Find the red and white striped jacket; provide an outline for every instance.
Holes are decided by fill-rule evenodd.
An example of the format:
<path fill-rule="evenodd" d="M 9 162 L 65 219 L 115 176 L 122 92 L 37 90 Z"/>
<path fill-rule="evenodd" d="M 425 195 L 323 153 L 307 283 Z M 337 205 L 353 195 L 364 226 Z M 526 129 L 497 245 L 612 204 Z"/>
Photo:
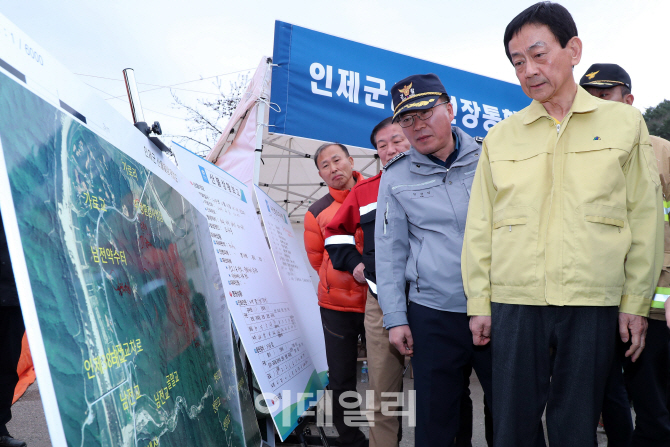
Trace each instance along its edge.
<path fill-rule="evenodd" d="M 338 270 L 345 270 L 353 273 L 354 268 L 362 261 L 365 267 L 364 274 L 371 293 L 376 297 L 375 252 L 375 223 L 377 199 L 381 176 L 381 172 L 375 176 L 359 182 L 354 186 L 336 214 L 325 229 L 325 246 L 334 268 Z M 357 251 L 354 236 L 358 228 L 363 229 L 363 249 L 362 254 Z"/>

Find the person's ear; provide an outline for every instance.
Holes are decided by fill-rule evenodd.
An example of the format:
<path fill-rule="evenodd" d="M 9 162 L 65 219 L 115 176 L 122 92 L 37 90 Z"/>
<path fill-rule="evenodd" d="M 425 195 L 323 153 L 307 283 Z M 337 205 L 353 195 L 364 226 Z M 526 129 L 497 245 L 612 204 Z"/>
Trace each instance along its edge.
<path fill-rule="evenodd" d="M 448 102 L 446 105 L 448 117 L 449 117 L 449 121 L 450 123 L 453 121 L 454 117 L 454 113 L 453 106 L 451 102 Z"/>
<path fill-rule="evenodd" d="M 626 104 L 631 105 L 633 104 L 634 100 L 634 95 L 632 94 L 628 94 L 624 96 L 623 100 Z"/>
<path fill-rule="evenodd" d="M 566 46 L 570 51 L 571 58 L 572 62 L 571 63 L 573 67 L 579 64 L 580 60 L 581 60 L 582 54 L 583 45 L 581 40 L 578 36 L 574 36 L 567 42 Z"/>

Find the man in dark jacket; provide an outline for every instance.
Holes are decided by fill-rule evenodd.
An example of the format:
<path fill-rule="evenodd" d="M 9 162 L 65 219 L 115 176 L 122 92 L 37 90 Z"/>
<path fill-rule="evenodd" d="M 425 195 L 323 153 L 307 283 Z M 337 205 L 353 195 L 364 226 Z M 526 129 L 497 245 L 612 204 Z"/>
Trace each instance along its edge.
<path fill-rule="evenodd" d="M 373 177 L 359 182 L 353 187 L 337 212 L 326 228 L 325 237 L 325 245 L 334 268 L 341 271 L 349 271 L 358 282 L 367 282 L 369 287 L 365 308 L 365 324 L 367 355 L 369 366 L 370 389 L 374 392 L 374 408 L 370 428 L 370 447 L 398 447 L 400 422 L 393 411 L 383 411 L 382 402 L 398 402 L 397 397 L 401 391 L 404 357 L 389 343 L 388 332 L 383 326 L 382 321 L 383 315 L 377 299 L 375 264 L 374 230 L 377 200 L 381 172 Z M 409 150 L 410 144 L 399 125 L 393 123 L 390 117 L 376 125 L 371 134 L 371 142 L 377 150 L 380 161 L 384 165 L 397 154 Z M 357 250 L 354 236 L 359 229 L 363 229 L 363 254 Z"/>
<path fill-rule="evenodd" d="M 0 447 L 26 447 L 25 443 L 11 437 L 5 425 L 11 420 L 11 407 L 15 388 L 18 381 L 17 367 L 21 352 L 22 340 L 24 332 L 24 324 L 13 274 L 3 223 L 0 218 L 0 364 Z"/>

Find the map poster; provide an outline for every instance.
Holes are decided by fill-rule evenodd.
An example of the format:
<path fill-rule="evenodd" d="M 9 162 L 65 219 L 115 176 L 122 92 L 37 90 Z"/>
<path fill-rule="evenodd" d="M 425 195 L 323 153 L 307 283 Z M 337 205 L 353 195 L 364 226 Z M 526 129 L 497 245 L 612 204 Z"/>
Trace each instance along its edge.
<path fill-rule="evenodd" d="M 316 400 L 317 392 L 324 388 L 311 358 L 308 339 L 311 335 L 302 332 L 298 315 L 280 279 L 247 186 L 216 166 L 174 143 L 173 148 L 180 168 L 203 198 L 205 216 L 209 222 L 209 229 L 230 311 L 267 406 L 279 435 L 283 441 L 298 424 L 298 419 Z"/>
<path fill-rule="evenodd" d="M 283 284 L 297 314 L 297 319 L 304 334 L 310 334 L 307 338 L 307 345 L 315 367 L 324 386 L 328 384 L 328 368 L 325 350 L 325 343 L 317 297 L 310 275 L 301 252 L 303 248 L 297 240 L 286 210 L 276 203 L 260 188 L 254 185 L 254 189 L 265 229 L 278 271 Z"/>
<path fill-rule="evenodd" d="M 201 199 L 172 163 L 139 132 L 8 21 L 0 15 L 0 191 L 0 207 L 52 446 L 96 446 L 175 447 L 212 445 L 232 447 L 259 446 L 261 441 L 249 392 L 232 339 L 230 322 L 205 217 L 198 211 Z"/>

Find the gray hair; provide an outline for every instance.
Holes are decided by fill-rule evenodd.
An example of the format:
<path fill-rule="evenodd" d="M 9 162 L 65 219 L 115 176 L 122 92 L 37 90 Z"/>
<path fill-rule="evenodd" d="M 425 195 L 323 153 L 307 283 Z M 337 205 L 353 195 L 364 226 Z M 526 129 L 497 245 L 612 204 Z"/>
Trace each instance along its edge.
<path fill-rule="evenodd" d="M 317 163 L 319 155 L 328 147 L 333 146 L 337 146 L 341 148 L 345 154 L 346 158 L 350 156 L 349 152 L 346 146 L 340 143 L 324 143 L 316 150 L 313 156 L 315 165 L 316 165 L 317 169 L 319 168 Z"/>

